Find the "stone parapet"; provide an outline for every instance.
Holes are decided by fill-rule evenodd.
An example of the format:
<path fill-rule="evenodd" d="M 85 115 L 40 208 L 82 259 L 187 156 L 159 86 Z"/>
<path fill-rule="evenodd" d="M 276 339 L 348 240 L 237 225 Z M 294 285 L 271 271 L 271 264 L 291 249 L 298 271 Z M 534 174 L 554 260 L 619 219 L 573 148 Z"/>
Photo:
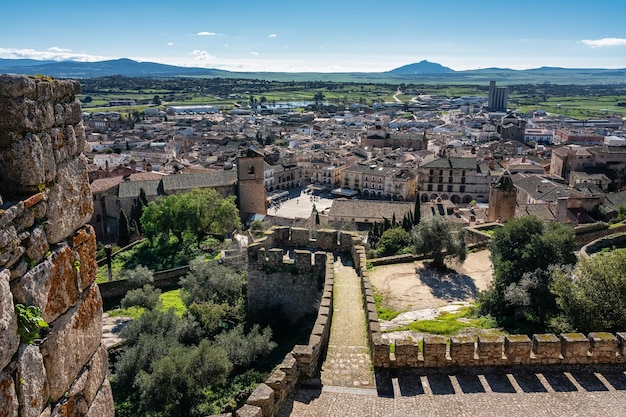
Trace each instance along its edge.
<path fill-rule="evenodd" d="M 108 362 L 106 351 L 101 344 L 102 328 L 102 301 L 98 286 L 94 283 L 97 270 L 95 231 L 87 223 L 94 211 L 87 173 L 87 161 L 83 154 L 85 139 L 80 103 L 75 96 L 81 91 L 79 82 L 54 80 L 48 77 L 31 77 L 15 75 L 0 75 L 0 236 L 0 329 L 0 414 L 31 416 L 60 415 L 113 417 L 114 411 L 111 390 L 106 377 Z M 20 339 L 17 332 L 19 320 L 14 309 L 16 304 L 38 307 L 49 325 L 32 344 Z"/>

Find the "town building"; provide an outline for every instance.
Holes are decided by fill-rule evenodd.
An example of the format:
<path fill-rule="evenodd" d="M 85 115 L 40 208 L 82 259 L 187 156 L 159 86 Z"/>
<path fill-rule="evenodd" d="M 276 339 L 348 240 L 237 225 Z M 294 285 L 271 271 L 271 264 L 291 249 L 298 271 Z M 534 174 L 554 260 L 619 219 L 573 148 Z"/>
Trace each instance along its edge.
<path fill-rule="evenodd" d="M 423 164 L 418 169 L 417 187 L 421 201 L 425 202 L 439 198 L 443 200 L 449 200 L 455 204 L 467 204 L 473 200 L 480 201 L 488 201 L 488 176 L 481 175 L 481 170 L 475 157 L 450 157 L 444 156 Z"/>

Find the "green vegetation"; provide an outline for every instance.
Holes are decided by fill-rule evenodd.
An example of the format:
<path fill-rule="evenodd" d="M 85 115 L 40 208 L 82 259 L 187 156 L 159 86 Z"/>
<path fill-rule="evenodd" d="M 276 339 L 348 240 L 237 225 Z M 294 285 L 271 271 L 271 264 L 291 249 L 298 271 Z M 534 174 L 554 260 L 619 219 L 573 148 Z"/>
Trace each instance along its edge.
<path fill-rule="evenodd" d="M 388 321 L 392 320 L 402 313 L 395 310 L 385 305 L 384 304 L 384 296 L 379 293 L 374 292 L 374 298 L 377 312 L 379 320 L 384 320 Z"/>
<path fill-rule="evenodd" d="M 201 416 L 233 410 L 266 375 L 254 366 L 257 359 L 270 353 L 276 345 L 272 340 L 272 330 L 245 322 L 245 295 L 246 277 L 213 261 L 198 259 L 190 264 L 190 272 L 181 282 L 181 290 L 159 298 L 159 302 L 147 308 L 123 330 L 121 335 L 126 341 L 125 348 L 114 365 L 115 370 L 111 379 L 116 401 L 116 416 Z M 165 308 L 171 304 L 179 308 L 178 312 L 173 308 Z M 141 297 L 133 296 L 135 300 L 144 301 Z M 151 284 L 144 284 L 143 291 Z"/>
<path fill-rule="evenodd" d="M 413 249 L 415 253 L 427 255 L 433 259 L 431 266 L 440 269 L 445 269 L 444 259 L 449 258 L 462 262 L 466 259 L 467 253 L 464 236 L 464 229 L 455 230 L 453 225 L 441 216 L 434 216 L 418 224 L 413 230 L 411 234 L 411 238 Z"/>
<path fill-rule="evenodd" d="M 478 316 L 476 308 L 470 307 L 464 307 L 455 312 L 440 312 L 438 316 L 431 320 L 419 320 L 411 323 L 405 328 L 398 330 L 407 330 L 415 332 L 450 336 L 458 334 L 462 330 L 470 328 L 483 329 L 493 329 L 497 327 L 495 320 L 491 317 L 487 316 Z M 498 330 L 495 330 L 491 333 L 502 333 Z"/>
<path fill-rule="evenodd" d="M 420 203 L 418 198 L 415 203 L 414 208 L 403 216 L 402 220 L 398 222 L 394 213 L 391 220 L 384 217 L 381 223 L 375 222 L 368 232 L 367 239 L 368 245 L 370 249 L 370 255 L 374 257 L 383 257 L 412 252 L 409 247 L 410 239 L 410 234 L 414 227 L 419 224 L 421 216 L 420 213 Z"/>
<path fill-rule="evenodd" d="M 497 229 L 490 243 L 491 259 L 494 266 L 494 279 L 489 289 L 480 294 L 481 312 L 495 317 L 499 325 L 517 332 L 525 333 L 542 332 L 548 329 L 553 318 L 558 315 L 556 299 L 550 288 L 552 281 L 552 271 L 566 265 L 572 265 L 577 261 L 574 252 L 575 241 L 573 229 L 559 223 L 544 224 L 539 218 L 531 216 L 509 220 L 503 227 Z"/>
<path fill-rule="evenodd" d="M 581 258 L 574 269 L 554 271 L 551 289 L 556 296 L 556 302 L 562 314 L 556 320 L 562 331 L 577 331 L 586 333 L 592 331 L 604 331 L 611 332 L 620 331 L 626 327 L 626 249 L 616 249 L 609 252 L 597 254 L 589 258 Z"/>
<path fill-rule="evenodd" d="M 42 317 L 42 313 L 40 308 L 36 306 L 25 306 L 22 304 L 16 304 L 14 307 L 18 322 L 18 333 L 22 343 L 31 344 L 41 336 L 41 330 L 48 328 L 48 324 Z"/>

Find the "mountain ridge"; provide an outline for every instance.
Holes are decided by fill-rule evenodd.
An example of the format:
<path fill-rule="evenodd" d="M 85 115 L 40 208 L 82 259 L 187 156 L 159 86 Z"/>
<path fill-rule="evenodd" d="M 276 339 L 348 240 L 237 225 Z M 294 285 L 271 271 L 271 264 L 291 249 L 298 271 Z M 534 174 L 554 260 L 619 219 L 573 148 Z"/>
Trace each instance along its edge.
<path fill-rule="evenodd" d="M 304 80 L 317 80 L 347 82 L 380 82 L 384 83 L 407 82 L 483 83 L 495 78 L 502 83 L 544 83 L 548 82 L 589 84 L 589 75 L 593 75 L 593 83 L 626 83 L 626 69 L 578 68 L 543 67 L 520 70 L 504 68 L 488 68 L 457 71 L 437 63 L 424 60 L 382 72 L 354 72 L 330 73 L 302 72 L 298 73 L 276 72 L 236 72 L 212 68 L 184 67 L 152 62 L 140 62 L 127 58 L 90 62 L 70 61 L 41 61 L 30 59 L 0 59 L 0 73 L 11 73 L 31 75 L 43 74 L 55 77 L 80 79 L 119 75 L 130 77 L 156 77 L 165 78 L 199 76 L 206 77 L 261 79 L 277 81 Z"/>

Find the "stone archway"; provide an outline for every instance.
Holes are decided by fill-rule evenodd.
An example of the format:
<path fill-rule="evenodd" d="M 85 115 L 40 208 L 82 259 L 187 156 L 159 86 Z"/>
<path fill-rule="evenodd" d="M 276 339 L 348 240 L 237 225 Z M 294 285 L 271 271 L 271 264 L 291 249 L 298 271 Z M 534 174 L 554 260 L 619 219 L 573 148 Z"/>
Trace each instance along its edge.
<path fill-rule="evenodd" d="M 472 201 L 472 197 L 468 195 L 465 195 L 462 199 L 462 203 L 464 204 L 468 204 Z"/>
<path fill-rule="evenodd" d="M 459 204 L 461 201 L 461 200 L 460 196 L 456 195 L 452 195 L 450 199 L 451 202 L 455 204 Z"/>
<path fill-rule="evenodd" d="M 421 195 L 421 202 L 427 202 L 429 201 L 429 197 L 427 193 L 425 193 Z"/>

